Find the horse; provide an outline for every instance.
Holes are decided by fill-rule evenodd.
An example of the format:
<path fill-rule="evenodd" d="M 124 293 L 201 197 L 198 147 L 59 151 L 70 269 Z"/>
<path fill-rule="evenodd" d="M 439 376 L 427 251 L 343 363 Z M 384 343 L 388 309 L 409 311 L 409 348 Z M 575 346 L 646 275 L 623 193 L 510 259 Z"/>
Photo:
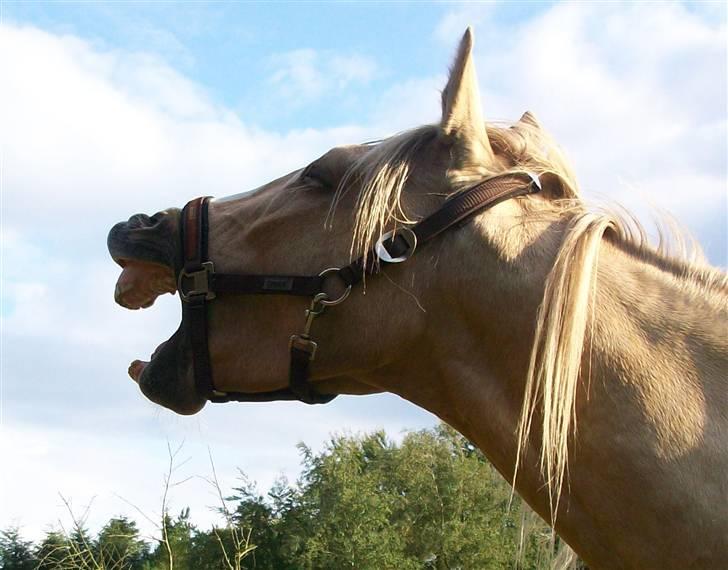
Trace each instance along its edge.
<path fill-rule="evenodd" d="M 728 568 L 728 277 L 699 259 L 650 245 L 640 225 L 617 211 L 595 209 L 583 199 L 567 159 L 530 111 L 511 126 L 487 123 L 483 117 L 472 51 L 473 35 L 469 28 L 461 40 L 442 97 L 442 120 L 372 143 L 335 147 L 310 164 L 247 193 L 220 199 L 193 200 L 182 210 L 173 207 L 151 216 L 139 214 L 113 227 L 107 241 L 113 259 L 124 268 L 116 286 L 115 301 L 131 310 L 150 306 L 159 294 L 179 292 L 183 302 L 182 327 L 156 350 L 149 362 L 133 361 L 128 372 L 149 399 L 180 414 L 197 414 L 208 401 L 296 399 L 321 404 L 340 394 L 357 395 L 391 392 L 433 413 L 473 441 L 514 488 L 592 568 L 667 569 Z"/>

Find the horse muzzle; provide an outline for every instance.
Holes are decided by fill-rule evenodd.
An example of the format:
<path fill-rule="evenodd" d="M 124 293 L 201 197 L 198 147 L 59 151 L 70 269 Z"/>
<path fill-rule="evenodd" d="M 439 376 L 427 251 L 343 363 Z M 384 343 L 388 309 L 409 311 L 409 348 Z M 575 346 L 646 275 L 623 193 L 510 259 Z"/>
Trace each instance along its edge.
<path fill-rule="evenodd" d="M 176 275 L 180 262 L 179 222 L 180 210 L 173 208 L 152 215 L 136 214 L 127 221 L 116 224 L 109 233 L 107 243 L 111 256 L 123 269 L 115 288 L 115 300 L 119 305 L 132 310 L 150 307 L 159 295 L 176 292 Z M 183 415 L 194 414 L 204 407 L 207 398 L 197 390 L 194 379 L 190 347 L 182 323 L 176 332 L 153 352 L 149 361 L 134 360 L 129 367 L 129 375 L 139 386 L 143 394 L 152 401 Z"/>

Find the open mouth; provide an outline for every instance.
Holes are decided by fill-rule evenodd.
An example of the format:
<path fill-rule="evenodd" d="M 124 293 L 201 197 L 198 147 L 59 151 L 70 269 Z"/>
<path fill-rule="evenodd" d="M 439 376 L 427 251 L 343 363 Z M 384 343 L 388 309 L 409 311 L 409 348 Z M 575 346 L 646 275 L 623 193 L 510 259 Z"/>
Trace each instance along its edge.
<path fill-rule="evenodd" d="M 116 224 L 109 233 L 108 247 L 113 259 L 123 268 L 116 283 L 114 297 L 118 304 L 130 310 L 136 310 L 151 307 L 160 295 L 176 292 L 175 268 L 177 264 L 178 246 L 177 229 L 179 210 L 168 210 L 151 216 L 139 215 L 132 216 L 129 221 Z M 192 358 L 189 345 L 181 325 L 174 334 L 155 349 L 148 360 L 134 359 L 128 367 L 129 376 L 137 383 L 146 397 L 156 403 L 185 415 L 196 413 L 204 406 L 206 399 L 196 387 L 192 370 Z"/>
<path fill-rule="evenodd" d="M 174 275 L 172 269 L 158 264 L 133 260 L 115 260 L 124 268 L 117 281 L 114 296 L 116 302 L 123 307 L 132 310 L 151 307 L 159 296 L 166 293 L 174 294 L 176 290 Z M 138 383 L 145 368 L 160 352 L 168 342 L 164 341 L 153 352 L 149 361 L 135 360 L 129 366 L 128 373 L 133 380 Z"/>

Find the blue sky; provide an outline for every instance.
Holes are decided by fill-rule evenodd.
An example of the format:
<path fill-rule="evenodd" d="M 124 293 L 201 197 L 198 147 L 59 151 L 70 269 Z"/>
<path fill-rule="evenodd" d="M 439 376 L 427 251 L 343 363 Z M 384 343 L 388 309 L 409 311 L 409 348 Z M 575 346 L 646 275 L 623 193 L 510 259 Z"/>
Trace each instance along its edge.
<path fill-rule="evenodd" d="M 295 445 L 300 439 L 318 448 L 332 431 L 387 429 L 394 435 L 434 423 L 435 418 L 394 397 L 340 398 L 330 406 L 311 408 L 294 404 L 208 406 L 198 417 L 180 418 L 145 401 L 125 375 L 128 361 L 146 354 L 175 329 L 180 318 L 177 298 L 161 298 L 152 311 L 128 313 L 113 304 L 113 286 L 119 271 L 105 253 L 105 236 L 111 224 L 137 211 L 151 213 L 203 193 L 221 196 L 244 191 L 309 162 L 332 146 L 377 138 L 439 118 L 439 96 L 457 41 L 468 24 L 476 29 L 476 58 L 486 119 L 516 120 L 526 108 L 534 112 L 570 155 L 587 197 L 623 203 L 648 222 L 652 209 L 667 210 L 696 235 L 713 263 L 726 267 L 726 15 L 724 3 L 504 3 L 490 4 L 378 3 L 354 4 L 294 3 L 85 3 L 3 2 L 0 35 L 0 140 L 3 155 L 2 284 L 2 453 L 15 459 L 2 467 L 0 527 L 17 521 L 33 537 L 58 519 L 68 522 L 57 493 L 71 497 L 80 510 L 93 499 L 90 525 L 122 512 L 140 518 L 126 501 L 156 517 L 168 444 L 184 443 L 179 477 L 196 476 L 174 491 L 172 509 L 191 504 L 195 521 L 212 522 L 214 498 L 201 476 L 209 475 L 208 448 L 213 452 L 223 485 L 232 486 L 238 466 L 265 488 L 281 472 L 295 479 L 298 461 Z"/>
<path fill-rule="evenodd" d="M 440 3 L 330 3 L 300 2 L 205 3 L 131 2 L 97 3 L 5 3 L 5 18 L 10 21 L 31 22 L 53 32 L 82 36 L 99 47 L 156 53 L 191 79 L 203 85 L 216 101 L 242 113 L 258 127 L 283 131 L 293 128 L 320 127 L 354 120 L 351 111 L 369 112 L 372 97 L 391 81 L 416 69 L 420 75 L 443 74 L 452 56 L 445 50 L 433 53 L 431 32 L 453 7 Z M 377 72 L 343 95 L 335 91 L 302 108 L 272 109 L 261 104 L 260 97 L 279 55 L 302 49 L 357 55 L 377 65 Z M 547 9 L 549 3 L 516 3 L 502 4 L 492 9 L 493 25 L 505 25 Z"/>

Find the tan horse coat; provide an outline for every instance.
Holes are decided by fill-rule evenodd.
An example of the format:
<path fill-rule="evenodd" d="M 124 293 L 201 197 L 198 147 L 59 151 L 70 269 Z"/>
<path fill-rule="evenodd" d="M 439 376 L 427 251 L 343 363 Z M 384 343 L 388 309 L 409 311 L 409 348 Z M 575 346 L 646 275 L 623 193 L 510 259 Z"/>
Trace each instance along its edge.
<path fill-rule="evenodd" d="M 628 223 L 610 214 L 596 214 L 581 201 L 573 175 L 557 148 L 529 113 L 511 128 L 484 126 L 468 31 L 463 39 L 443 96 L 443 116 L 439 125 L 423 127 L 376 144 L 336 148 L 304 170 L 280 178 L 247 195 L 211 203 L 210 255 L 220 272 L 311 274 L 365 251 L 384 231 L 431 213 L 451 194 L 494 173 L 529 170 L 542 175 L 544 193 L 505 202 L 429 244 L 404 264 L 367 279 L 365 287 L 317 320 L 312 332 L 320 347 L 311 374 L 322 392 L 356 394 L 391 391 L 431 411 L 473 440 L 537 512 L 554 523 L 558 532 L 591 567 L 643 569 L 728 568 L 728 286 L 721 272 L 653 250 Z M 265 391 L 285 386 L 288 335 L 301 329 L 305 300 L 273 297 L 230 298 L 210 304 L 210 355 L 218 390 Z M 195 413 L 205 404 L 194 395 L 192 376 L 188 369 L 167 387 L 158 381 L 150 397 L 182 413 Z M 119 302 L 133 308 L 146 305 L 169 286 L 143 288 L 145 270 L 128 261 Z M 136 361 L 130 372 L 145 390 L 144 363 Z M 162 274 L 154 282 L 170 282 Z"/>

